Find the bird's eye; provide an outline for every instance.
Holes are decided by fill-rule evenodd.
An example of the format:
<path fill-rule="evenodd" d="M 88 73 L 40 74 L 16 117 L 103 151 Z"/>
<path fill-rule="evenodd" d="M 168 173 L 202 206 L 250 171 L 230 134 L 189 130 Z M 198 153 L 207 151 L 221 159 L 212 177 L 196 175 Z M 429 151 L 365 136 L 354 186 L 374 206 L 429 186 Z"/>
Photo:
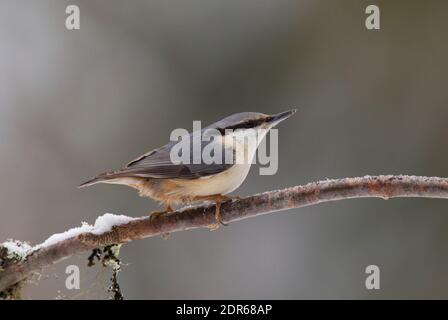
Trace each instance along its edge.
<path fill-rule="evenodd" d="M 247 121 L 246 121 L 242 123 L 237 127 L 240 129 L 247 129 L 252 127 L 252 126 L 251 122 Z"/>

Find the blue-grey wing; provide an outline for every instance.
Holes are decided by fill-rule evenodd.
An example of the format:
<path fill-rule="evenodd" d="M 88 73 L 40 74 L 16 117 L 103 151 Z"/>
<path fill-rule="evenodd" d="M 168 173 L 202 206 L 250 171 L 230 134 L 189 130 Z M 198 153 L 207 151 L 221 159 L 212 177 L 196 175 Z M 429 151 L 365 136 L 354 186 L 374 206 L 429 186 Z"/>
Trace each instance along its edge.
<path fill-rule="evenodd" d="M 225 148 L 214 139 L 208 141 L 200 141 L 201 148 L 200 149 L 201 153 L 207 145 L 209 150 L 213 150 L 217 151 L 216 158 L 214 152 L 209 153 L 215 161 L 211 163 L 208 161 L 206 162 L 202 156 L 198 157 L 199 163 L 193 163 L 193 156 L 192 139 L 189 150 L 189 161 L 184 161 L 180 163 L 171 159 L 171 154 L 173 147 L 179 142 L 171 142 L 161 148 L 155 149 L 147 153 L 128 163 L 124 169 L 119 171 L 122 173 L 127 173 L 131 176 L 146 177 L 164 179 L 176 178 L 183 179 L 192 179 L 200 177 L 204 177 L 220 173 L 229 169 L 234 164 L 234 151 L 228 148 Z M 182 157 L 182 150 L 178 155 Z"/>

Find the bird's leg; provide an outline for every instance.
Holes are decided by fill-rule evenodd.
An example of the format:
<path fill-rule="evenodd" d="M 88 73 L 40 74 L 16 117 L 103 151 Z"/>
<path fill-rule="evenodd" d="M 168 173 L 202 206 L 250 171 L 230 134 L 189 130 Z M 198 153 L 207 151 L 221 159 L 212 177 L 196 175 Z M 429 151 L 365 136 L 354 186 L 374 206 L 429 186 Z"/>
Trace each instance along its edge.
<path fill-rule="evenodd" d="M 211 225 L 210 231 L 214 231 L 220 227 L 220 225 L 227 226 L 229 225 L 225 223 L 224 223 L 221 218 L 221 206 L 222 202 L 224 202 L 236 199 L 237 200 L 238 200 L 242 199 L 238 196 L 234 196 L 218 195 L 215 199 L 216 204 L 215 215 L 215 220 L 216 220 L 215 224 Z"/>
<path fill-rule="evenodd" d="M 222 221 L 221 216 L 221 206 L 222 202 L 230 201 L 233 198 L 228 196 L 222 195 L 212 195 L 210 196 L 205 196 L 197 198 L 196 200 L 209 201 L 214 201 L 215 203 L 215 218 L 216 222 L 208 226 L 211 232 L 212 231 L 216 230 L 221 226 L 219 225 L 227 226 L 227 224 Z"/>

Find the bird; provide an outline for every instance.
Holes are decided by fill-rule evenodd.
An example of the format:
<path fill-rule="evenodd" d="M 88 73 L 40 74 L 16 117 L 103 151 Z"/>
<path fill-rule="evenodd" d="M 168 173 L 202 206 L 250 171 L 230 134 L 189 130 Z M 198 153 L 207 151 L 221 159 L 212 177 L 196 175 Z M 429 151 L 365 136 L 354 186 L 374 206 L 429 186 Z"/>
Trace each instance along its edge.
<path fill-rule="evenodd" d="M 244 112 L 233 114 L 206 127 L 198 132 L 187 133 L 183 138 L 194 144 L 194 137 L 202 137 L 205 132 L 216 132 L 212 139 L 201 139 L 200 144 L 201 150 L 207 147 L 215 153 L 220 161 L 208 162 L 201 157 L 199 162 L 189 161 L 173 161 L 173 154 L 174 148 L 179 147 L 179 141 L 171 141 L 166 145 L 150 151 L 129 162 L 122 169 L 101 173 L 81 184 L 79 188 L 85 187 L 100 183 L 118 184 L 127 186 L 138 190 L 140 196 L 151 198 L 164 206 L 164 210 L 151 212 L 151 220 L 173 211 L 172 206 L 181 205 L 204 201 L 210 201 L 216 204 L 215 216 L 216 222 L 209 228 L 214 230 L 225 224 L 221 219 L 220 214 L 221 203 L 237 198 L 227 195 L 239 187 L 247 177 L 257 149 L 262 139 L 270 129 L 296 113 L 295 109 L 271 115 L 255 112 Z M 194 147 L 190 143 L 185 152 L 190 154 L 187 158 L 192 160 L 191 151 Z M 224 157 L 230 154 L 231 161 L 224 161 Z M 244 161 L 238 161 L 234 159 L 244 159 Z M 253 137 L 258 134 L 257 140 Z"/>

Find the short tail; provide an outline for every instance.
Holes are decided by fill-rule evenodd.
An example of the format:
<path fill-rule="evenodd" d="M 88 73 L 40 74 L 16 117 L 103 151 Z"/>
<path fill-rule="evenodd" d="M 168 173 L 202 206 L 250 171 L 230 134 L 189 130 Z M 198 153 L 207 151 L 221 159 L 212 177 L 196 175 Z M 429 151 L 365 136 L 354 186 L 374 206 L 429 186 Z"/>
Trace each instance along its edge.
<path fill-rule="evenodd" d="M 107 182 L 107 181 L 123 177 L 124 173 L 121 171 L 110 171 L 112 172 L 107 172 L 99 174 L 87 181 L 79 185 L 78 188 L 81 188 L 90 186 L 98 183 Z"/>

